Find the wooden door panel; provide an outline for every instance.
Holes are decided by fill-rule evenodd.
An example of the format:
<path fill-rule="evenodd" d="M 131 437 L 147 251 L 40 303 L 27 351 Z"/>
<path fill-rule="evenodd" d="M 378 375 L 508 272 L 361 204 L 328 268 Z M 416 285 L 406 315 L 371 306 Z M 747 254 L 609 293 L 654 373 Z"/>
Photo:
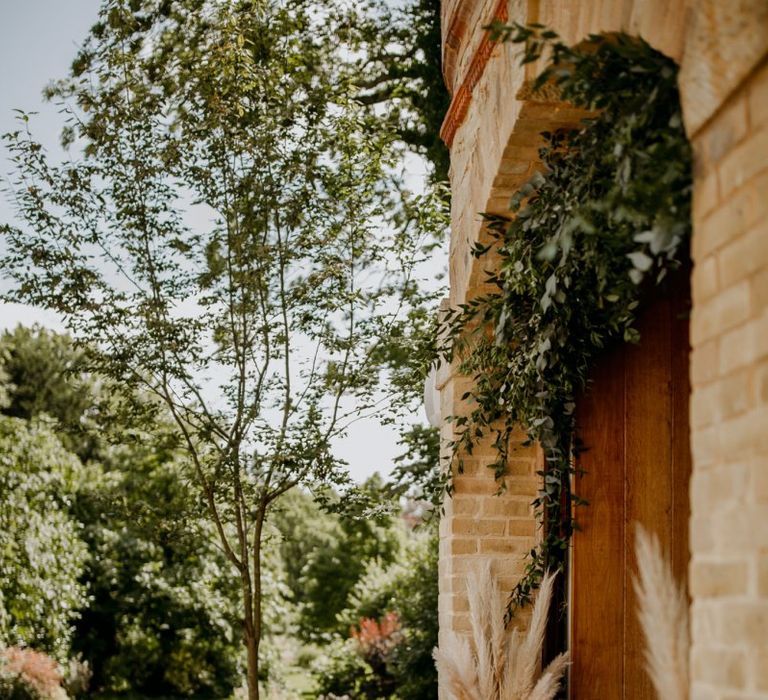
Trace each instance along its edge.
<path fill-rule="evenodd" d="M 625 500 L 624 504 L 626 565 L 624 573 L 625 650 L 624 698 L 641 700 L 654 697 L 653 688 L 643 666 L 643 637 L 635 611 L 638 607 L 631 576 L 637 569 L 634 549 L 635 523 L 641 523 L 651 532 L 656 534 L 669 550 L 671 541 L 673 493 L 672 464 L 671 329 L 668 300 L 655 303 L 651 313 L 644 316 L 640 326 L 642 344 L 628 346 L 625 350 L 624 374 L 626 386 L 624 420 L 625 442 Z"/>
<path fill-rule="evenodd" d="M 589 688 L 593 698 L 619 698 L 622 692 L 622 674 L 604 673 L 604 669 L 621 669 L 623 665 L 624 632 L 622 606 L 595 604 L 597 598 L 605 600 L 620 600 L 623 595 L 625 561 L 623 514 L 614 504 L 623 500 L 624 478 L 620 465 L 624 462 L 623 427 L 614 417 L 624 411 L 624 377 L 620 370 L 624 359 L 620 352 L 606 358 L 604 371 L 595 375 L 593 387 L 579 406 L 579 420 L 590 428 L 585 436 L 591 448 L 581 461 L 584 472 L 577 477 L 576 492 L 589 494 L 589 505 L 578 510 L 578 522 L 581 530 L 575 534 L 572 555 L 572 570 L 579 572 L 578 584 L 571 587 L 571 611 L 591 610 L 591 615 L 571 615 L 571 646 L 572 650 L 589 649 L 591 663 L 574 665 L 571 671 L 572 685 L 576 680 L 579 688 Z M 597 453 L 607 468 L 598 471 L 590 462 L 591 457 Z M 581 539 L 589 535 L 589 546 L 579 546 Z"/>
<path fill-rule="evenodd" d="M 590 503 L 576 512 L 580 529 L 574 536 L 571 563 L 570 643 L 573 660 L 570 676 L 570 697 L 575 700 L 651 700 L 655 696 L 644 668 L 642 635 L 636 615 L 636 604 L 632 581 L 636 566 L 634 552 L 635 521 L 658 535 L 665 550 L 671 554 L 676 575 L 684 581 L 688 559 L 688 540 L 690 458 L 688 420 L 689 381 L 688 376 L 688 288 L 682 277 L 670 298 L 655 300 L 638 322 L 642 342 L 636 346 L 623 345 L 609 352 L 596 364 L 590 387 L 577 404 L 577 426 L 585 450 L 579 457 L 580 472 L 575 479 L 575 492 Z"/>

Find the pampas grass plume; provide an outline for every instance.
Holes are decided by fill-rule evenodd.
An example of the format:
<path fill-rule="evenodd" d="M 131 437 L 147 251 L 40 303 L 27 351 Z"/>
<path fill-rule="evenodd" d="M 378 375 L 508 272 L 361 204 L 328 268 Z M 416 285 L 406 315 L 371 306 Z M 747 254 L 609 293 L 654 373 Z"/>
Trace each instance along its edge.
<path fill-rule="evenodd" d="M 434 657 L 439 671 L 447 681 L 452 700 L 553 700 L 557 692 L 568 662 L 567 654 L 560 655 L 539 675 L 539 669 L 548 611 L 551 600 L 554 575 L 547 575 L 543 580 L 533 611 L 529 628 L 523 637 L 516 628 L 510 633 L 505 628 L 502 611 L 497 609 L 499 591 L 491 573 L 488 563 L 469 575 L 467 580 L 473 648 L 465 638 L 453 633 L 446 635 L 443 645 L 434 651 Z"/>
<path fill-rule="evenodd" d="M 645 653 L 646 667 L 658 696 L 662 700 L 686 700 L 688 696 L 689 678 L 688 668 L 689 638 L 688 604 L 685 592 L 675 581 L 669 564 L 664 558 L 657 537 L 648 533 L 638 524 L 636 530 L 636 550 L 639 575 L 634 580 L 634 586 L 638 601 L 638 617 L 646 640 Z"/>

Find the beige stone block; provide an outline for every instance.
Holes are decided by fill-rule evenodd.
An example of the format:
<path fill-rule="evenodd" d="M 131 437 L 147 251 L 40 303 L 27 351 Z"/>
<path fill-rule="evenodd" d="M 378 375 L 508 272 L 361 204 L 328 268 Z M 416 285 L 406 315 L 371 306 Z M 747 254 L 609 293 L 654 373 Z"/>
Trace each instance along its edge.
<path fill-rule="evenodd" d="M 694 598 L 691 607 L 691 612 L 690 616 L 691 624 L 691 634 L 694 648 L 704 648 L 711 647 L 713 642 L 717 640 L 719 633 L 717 611 L 720 606 L 716 603 L 710 600 L 704 601 Z"/>
<path fill-rule="evenodd" d="M 768 151 L 768 128 L 763 128 L 758 131 L 750 133 L 749 137 L 725 157 L 718 169 L 720 193 L 725 198 L 732 192 L 768 168 L 768 159 L 766 155 Z"/>
<path fill-rule="evenodd" d="M 453 613 L 464 613 L 469 612 L 469 601 L 467 595 L 457 595 L 455 594 L 450 597 L 450 603 L 451 609 Z"/>
<path fill-rule="evenodd" d="M 694 506 L 695 511 L 702 510 L 705 515 L 691 518 L 689 529 L 689 546 L 693 555 L 711 553 L 714 549 L 713 525 L 705 507 L 698 508 L 700 504 L 695 503 Z"/>
<path fill-rule="evenodd" d="M 707 164 L 718 162 L 738 144 L 744 139 L 748 132 L 748 120 L 747 99 L 731 99 L 717 116 L 696 136 L 697 155 L 705 160 Z"/>
<path fill-rule="evenodd" d="M 768 355 L 768 309 L 762 309 L 762 314 L 755 320 L 755 345 L 754 350 L 755 357 L 759 359 Z"/>
<path fill-rule="evenodd" d="M 694 386 L 698 389 L 708 382 L 718 377 L 719 373 L 719 343 L 717 339 L 715 339 L 700 344 L 693 348 L 690 358 L 690 368 L 691 380 Z"/>
<path fill-rule="evenodd" d="M 707 682 L 722 688 L 735 689 L 741 689 L 745 687 L 746 673 L 746 660 L 743 652 L 726 649 L 695 649 L 691 655 L 694 676 L 699 680 Z"/>
<path fill-rule="evenodd" d="M 768 504 L 768 456 L 757 456 L 751 461 L 750 478 L 750 487 L 756 502 L 760 504 Z"/>
<path fill-rule="evenodd" d="M 762 551 L 757 553 L 757 594 L 762 598 L 768 598 L 768 552 Z M 768 634 L 766 639 L 768 643 Z"/>
<path fill-rule="evenodd" d="M 497 538 L 485 538 L 480 541 L 480 553 L 493 554 L 516 554 L 523 553 L 529 550 L 531 545 L 531 541 L 525 538 L 515 538 L 509 537 Z"/>
<path fill-rule="evenodd" d="M 717 598 L 747 594 L 748 586 L 748 565 L 746 561 L 740 560 L 733 561 L 720 561 L 714 562 L 700 561 L 692 563 L 689 582 L 691 594 L 696 597 L 711 598 Z"/>
<path fill-rule="evenodd" d="M 750 82 L 748 90 L 750 124 L 753 128 L 757 128 L 768 123 L 768 63 L 764 63 L 762 67 L 753 77 Z"/>
<path fill-rule="evenodd" d="M 538 477 L 525 477 L 507 476 L 504 480 L 506 487 L 506 493 L 513 496 L 524 496 L 530 499 L 536 496 L 540 486 L 540 482 Z"/>
<path fill-rule="evenodd" d="M 763 0 L 734 0 L 730 3 L 719 0 L 699 0 L 686 6 L 688 10 L 680 30 L 684 33 L 684 50 L 679 77 L 686 127 L 689 134 L 695 134 L 720 109 L 724 102 L 740 85 L 764 56 L 768 45 L 768 4 Z"/>
<path fill-rule="evenodd" d="M 758 311 L 768 308 L 768 269 L 763 269 L 754 275 L 751 280 L 751 285 L 754 307 Z"/>
<path fill-rule="evenodd" d="M 751 505 L 734 503 L 734 508 L 725 511 L 712 514 L 712 526 L 715 544 L 715 551 L 726 555 L 751 553 L 768 546 L 768 509 L 763 505 Z"/>
<path fill-rule="evenodd" d="M 692 257 L 697 262 L 714 253 L 729 242 L 737 238 L 745 232 L 748 226 L 750 201 L 748 193 L 744 192 L 723 202 L 704 219 L 695 223 L 691 243 Z M 700 301 L 695 296 L 693 301 Z"/>
<path fill-rule="evenodd" d="M 453 496 L 454 498 L 448 499 L 452 505 L 452 513 L 457 516 L 468 515 L 475 516 L 479 514 L 483 500 L 483 498 L 467 496 Z"/>
<path fill-rule="evenodd" d="M 718 268 L 718 258 L 715 254 L 711 254 L 703 260 L 695 264 L 691 278 L 693 296 L 699 303 L 708 300 L 718 292 L 720 287 Z"/>
<path fill-rule="evenodd" d="M 452 534 L 466 537 L 473 536 L 485 536 L 500 535 L 504 534 L 506 524 L 504 520 L 478 519 L 471 518 L 455 517 L 451 524 Z"/>
<path fill-rule="evenodd" d="M 731 242 L 718 253 L 719 283 L 724 287 L 728 287 L 748 277 L 754 273 L 768 268 L 768 220 L 763 220 L 743 236 Z M 768 150 L 763 156 L 768 162 Z"/>
<path fill-rule="evenodd" d="M 755 453 L 764 439 L 763 433 L 768 432 L 756 410 L 724 422 L 720 425 L 720 445 L 722 453 L 732 459 L 750 455 Z"/>
<path fill-rule="evenodd" d="M 766 635 L 768 628 L 768 601 L 744 603 L 733 602 L 718 609 L 719 623 L 721 634 L 721 642 L 726 645 L 735 645 L 749 647 L 756 646 L 761 647 L 765 645 Z"/>
<path fill-rule="evenodd" d="M 753 670 L 752 675 L 755 688 L 760 691 L 768 691 L 768 649 L 762 648 L 754 651 L 752 655 L 752 666 Z"/>
<path fill-rule="evenodd" d="M 474 538 L 455 538 L 450 540 L 450 555 L 456 555 L 475 554 L 478 550 L 478 541 Z"/>
<path fill-rule="evenodd" d="M 490 517 L 532 518 L 532 507 L 528 498 L 514 498 L 503 495 L 502 496 L 483 499 L 482 504 L 482 515 Z"/>
<path fill-rule="evenodd" d="M 721 451 L 721 439 L 719 427 L 715 425 L 697 429 L 692 432 L 691 449 L 694 464 L 698 471 L 714 464 L 719 460 Z M 691 400 L 694 402 L 698 401 L 698 392 L 694 392 Z"/>
<path fill-rule="evenodd" d="M 723 291 L 705 303 L 698 304 L 694 302 L 691 325 L 691 340 L 694 347 L 700 343 L 720 334 L 729 329 L 739 325 L 751 316 L 751 298 L 749 282 L 746 280 Z"/>
<path fill-rule="evenodd" d="M 690 418 L 691 424 L 695 429 L 704 428 L 714 423 L 720 416 L 721 412 L 719 399 L 721 387 L 721 382 L 716 382 L 696 388 L 693 398 L 690 404 Z"/>
<path fill-rule="evenodd" d="M 450 615 L 450 628 L 459 633 L 470 633 L 472 628 L 470 618 L 468 613 L 459 613 Z"/>
<path fill-rule="evenodd" d="M 694 677 L 692 680 L 691 693 L 690 700 L 719 700 L 715 690 L 706 684 L 700 681 Z"/>
<path fill-rule="evenodd" d="M 507 534 L 512 537 L 526 537 L 531 538 L 535 537 L 537 526 L 536 522 L 534 518 L 530 518 L 528 519 L 511 519 L 507 521 Z"/>
<path fill-rule="evenodd" d="M 757 323 L 749 322 L 723 335 L 720 341 L 720 350 L 719 355 L 721 375 L 726 375 L 753 362 L 757 355 L 756 341 Z M 721 382 L 727 382 L 724 378 Z"/>
<path fill-rule="evenodd" d="M 454 478 L 455 495 L 473 495 L 492 496 L 499 491 L 499 486 L 490 474 L 488 478 L 461 476 Z"/>
<path fill-rule="evenodd" d="M 724 379 L 718 384 L 719 392 L 719 412 L 725 418 L 731 418 L 745 412 L 753 407 L 755 399 L 755 388 L 753 384 L 751 370 L 747 369 L 735 373 Z"/>
<path fill-rule="evenodd" d="M 533 476 L 538 467 L 537 462 L 533 459 L 530 458 L 526 459 L 508 459 L 506 473 L 515 476 Z"/>
<path fill-rule="evenodd" d="M 696 177 L 694 181 L 693 198 L 693 218 L 694 222 L 702 221 L 711 211 L 717 207 L 720 201 L 719 194 L 719 185 L 716 171 Z"/>

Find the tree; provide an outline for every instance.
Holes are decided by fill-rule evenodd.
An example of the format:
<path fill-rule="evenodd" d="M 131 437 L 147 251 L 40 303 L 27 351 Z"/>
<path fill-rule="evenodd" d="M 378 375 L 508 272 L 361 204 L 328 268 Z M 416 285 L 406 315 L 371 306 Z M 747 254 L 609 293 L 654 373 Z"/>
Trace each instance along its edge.
<path fill-rule="evenodd" d="M 57 435 L 68 450 L 75 453 L 84 461 L 95 456 L 95 431 L 90 430 L 98 423 L 94 418 L 99 409 L 100 397 L 95 380 L 82 372 L 82 353 L 73 348 L 71 338 L 39 327 L 28 328 L 19 326 L 12 331 L 5 331 L 0 338 L 0 364 L 4 375 L 0 380 L 4 385 L 7 398 L 4 405 L 0 405 L 3 414 L 29 421 L 44 414 L 53 421 Z"/>
<path fill-rule="evenodd" d="M 238 636 L 238 585 L 228 574 L 228 564 L 222 552 L 216 548 L 211 526 L 197 503 L 194 486 L 185 479 L 184 455 L 177 450 L 166 426 L 159 422 L 153 431 L 144 431 L 113 445 L 102 465 L 92 465 L 93 477 L 79 492 L 74 511 L 83 528 L 82 536 L 91 554 L 83 576 L 89 586 L 90 600 L 75 626 L 73 649 L 87 659 L 93 671 L 92 687 L 112 691 L 130 690 L 146 697 L 166 696 L 227 697 L 238 685 L 243 662 Z"/>
<path fill-rule="evenodd" d="M 338 614 L 339 627 L 345 629 L 368 628 L 376 634 L 386 630 L 386 620 L 395 621 L 394 634 L 387 635 L 371 648 L 358 633 L 356 639 L 343 639 L 339 633 L 329 646 L 317 678 L 320 692 L 363 698 L 397 697 L 406 700 L 432 700 L 437 697 L 437 675 L 432 656 L 438 637 L 438 545 L 437 528 L 433 525 L 428 529 L 410 533 L 400 557 L 394 563 L 371 559 L 349 593 L 346 608 Z M 382 621 L 372 626 L 371 621 Z"/>
<path fill-rule="evenodd" d="M 17 174 L 15 200 L 23 226 L 3 226 L 8 251 L 2 262 L 15 285 L 7 298 L 52 309 L 63 315 L 77 343 L 90 343 L 89 366 L 112 380 L 154 395 L 169 411 L 190 462 L 205 508 L 240 587 L 243 637 L 247 652 L 249 698 L 259 698 L 259 648 L 262 637 L 262 543 L 265 521 L 275 501 L 298 484 L 341 484 L 347 477 L 332 448 L 353 421 L 396 400 L 381 389 L 380 347 L 388 342 L 414 296 L 413 266 L 419 255 L 419 233 L 413 225 L 387 229 L 388 194 L 382 186 L 389 164 L 391 135 L 357 103 L 350 50 L 337 40 L 346 19 L 335 3 L 250 0 L 223 3 L 194 0 L 107 0 L 69 78 L 49 90 L 68 115 L 63 142 L 83 152 L 61 164 L 53 164 L 31 134 L 28 114 L 7 141 Z"/>
<path fill-rule="evenodd" d="M 163 695 L 228 696 L 238 684 L 241 664 L 237 634 L 237 588 L 226 575 L 227 561 L 210 537 L 211 526 L 201 514 L 194 486 L 189 483 L 177 439 L 161 411 L 137 430 L 127 408 L 140 408 L 143 396 L 123 397 L 118 386 L 81 370 L 85 352 L 78 350 L 67 336 L 36 327 L 19 327 L 0 336 L 0 374 L 4 374 L 8 400 L 3 412 L 22 419 L 15 424 L 30 429 L 42 421 L 63 445 L 71 445 L 88 458 L 87 479 L 81 479 L 76 490 L 68 489 L 63 516 L 77 529 L 78 545 L 87 547 L 89 557 L 75 576 L 89 593 L 82 609 L 70 612 L 73 620 L 72 651 L 86 659 L 92 672 L 91 686 L 100 690 L 117 691 L 127 688 L 148 696 Z M 37 607 L 34 601 L 16 606 L 11 617 L 21 620 Z M 76 464 L 76 457 L 58 449 L 56 465 Z M 41 450 L 51 434 L 37 432 Z"/>
<path fill-rule="evenodd" d="M 384 564 L 389 564 L 396 560 L 402 549 L 403 533 L 402 528 L 397 527 L 390 516 L 358 517 L 340 517 L 331 538 L 310 553 L 302 573 L 303 592 L 300 622 L 304 635 L 311 638 L 333 631 L 346 632 L 349 626 L 338 621 L 337 616 L 347 605 L 349 593 L 366 569 L 371 560 L 377 560 Z M 374 474 L 362 487 L 363 492 L 372 498 L 380 498 L 380 492 L 383 484 L 380 475 Z"/>
<path fill-rule="evenodd" d="M 432 167 L 431 182 L 444 182 L 448 180 L 449 152 L 440 135 L 440 127 L 447 111 L 450 99 L 443 77 L 440 14 L 440 0 L 416 0 L 400 5 L 382 0 L 370 0 L 360 6 L 359 12 L 351 26 L 361 48 L 356 83 L 362 89 L 358 99 L 362 104 L 377 108 L 392 125 L 399 139 L 407 148 L 425 157 Z"/>

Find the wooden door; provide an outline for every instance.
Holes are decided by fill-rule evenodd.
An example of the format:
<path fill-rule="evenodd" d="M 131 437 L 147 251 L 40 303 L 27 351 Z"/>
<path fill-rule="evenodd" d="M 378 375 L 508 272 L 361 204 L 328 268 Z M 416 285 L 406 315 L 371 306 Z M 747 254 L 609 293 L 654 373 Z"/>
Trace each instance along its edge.
<path fill-rule="evenodd" d="M 689 346 L 688 335 L 689 291 L 686 274 L 674 285 L 670 296 L 652 302 L 640 319 L 641 344 L 615 347 L 596 363 L 591 386 L 577 404 L 577 431 L 585 449 L 577 461 L 584 472 L 575 477 L 575 492 L 590 502 L 576 511 L 580 529 L 573 539 L 570 585 L 570 644 L 573 661 L 570 676 L 570 697 L 574 700 L 647 700 L 656 699 L 644 668 L 642 634 L 637 619 L 632 577 L 635 571 L 633 523 L 638 522 L 659 536 L 665 550 L 670 553 L 677 580 L 686 581 L 688 558 L 689 483 L 691 467 L 688 421 L 689 384 L 688 369 Z"/>

